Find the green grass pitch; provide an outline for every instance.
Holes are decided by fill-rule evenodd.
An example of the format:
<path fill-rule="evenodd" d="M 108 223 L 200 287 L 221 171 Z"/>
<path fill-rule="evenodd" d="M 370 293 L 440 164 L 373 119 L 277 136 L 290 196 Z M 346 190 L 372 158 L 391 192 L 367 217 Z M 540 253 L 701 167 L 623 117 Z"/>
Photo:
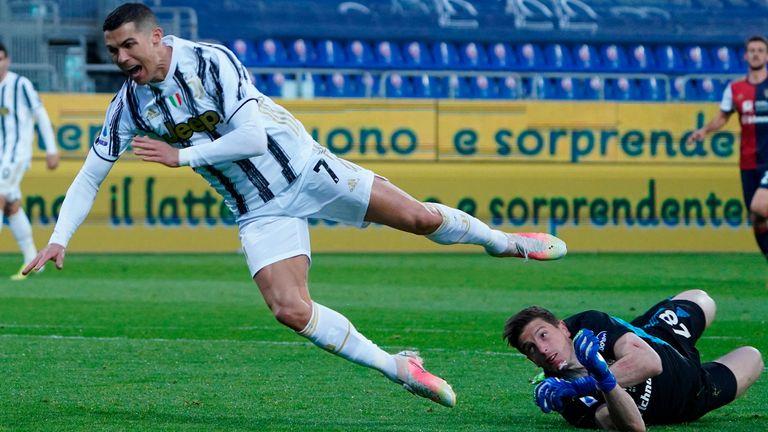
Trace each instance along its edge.
<path fill-rule="evenodd" d="M 757 254 L 625 254 L 574 254 L 561 261 L 549 263 L 494 259 L 478 254 L 402 255 L 316 255 L 311 269 L 311 292 L 316 300 L 347 315 L 361 332 L 390 352 L 418 347 L 428 368 L 451 382 L 459 398 L 455 409 L 447 409 L 407 393 L 376 372 L 346 362 L 316 348 L 274 321 L 249 276 L 242 256 L 233 255 L 69 255 L 64 272 L 49 270 L 22 283 L 0 280 L 0 430 L 143 430 L 248 431 L 506 431 L 571 430 L 558 415 L 543 415 L 533 403 L 530 379 L 536 368 L 501 341 L 502 324 L 510 314 L 533 303 L 549 307 L 561 316 L 594 307 L 630 319 L 662 298 L 693 287 L 707 290 L 719 304 L 718 317 L 698 345 L 704 360 L 710 360 L 738 346 L 750 344 L 768 354 L 768 293 L 766 264 Z M 768 431 L 768 377 L 763 376 L 744 397 L 689 426 L 689 431 Z M 9 274 L 19 265 L 17 255 L 0 255 L 0 269 Z M 652 430 L 681 430 L 659 427 Z"/>

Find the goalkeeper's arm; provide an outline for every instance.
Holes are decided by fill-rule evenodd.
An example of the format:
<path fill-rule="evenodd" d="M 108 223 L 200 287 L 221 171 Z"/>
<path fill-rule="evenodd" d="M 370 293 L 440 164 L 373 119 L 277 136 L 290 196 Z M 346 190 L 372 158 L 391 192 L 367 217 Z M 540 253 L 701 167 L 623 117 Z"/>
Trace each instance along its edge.
<path fill-rule="evenodd" d="M 647 379 L 661 374 L 663 370 L 661 360 L 657 352 L 647 343 L 642 339 L 633 333 L 626 333 L 617 340 L 614 346 L 614 353 L 617 360 L 610 367 L 611 372 L 613 373 L 619 386 L 627 387 L 639 384 L 646 381 Z"/>
<path fill-rule="evenodd" d="M 589 375 L 584 383 L 593 380 L 595 387 L 605 395 L 606 404 L 598 409 L 595 415 L 595 420 L 600 427 L 606 429 L 616 429 L 626 431 L 645 431 L 645 425 L 639 410 L 631 396 L 617 383 L 617 379 L 599 351 L 599 342 L 591 330 L 583 329 L 575 336 L 573 343 L 576 357 L 586 369 Z"/>
<path fill-rule="evenodd" d="M 595 421 L 600 428 L 610 430 L 633 431 L 645 431 L 646 427 L 638 408 L 631 396 L 621 387 L 617 385 L 611 391 L 603 392 L 606 402 L 595 412 Z"/>

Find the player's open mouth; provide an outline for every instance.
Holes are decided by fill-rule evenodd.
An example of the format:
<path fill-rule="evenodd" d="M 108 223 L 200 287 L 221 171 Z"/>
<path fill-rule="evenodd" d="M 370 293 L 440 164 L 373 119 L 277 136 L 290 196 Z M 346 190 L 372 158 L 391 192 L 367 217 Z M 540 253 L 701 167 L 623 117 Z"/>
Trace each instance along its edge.
<path fill-rule="evenodd" d="M 136 78 L 136 76 L 140 73 L 141 69 L 142 69 L 140 65 L 135 65 L 125 70 L 129 75 L 132 78 Z"/>
<path fill-rule="evenodd" d="M 553 353 L 553 354 L 548 357 L 547 356 L 547 361 L 551 364 L 556 364 L 555 361 L 555 360 L 557 357 L 557 353 Z"/>

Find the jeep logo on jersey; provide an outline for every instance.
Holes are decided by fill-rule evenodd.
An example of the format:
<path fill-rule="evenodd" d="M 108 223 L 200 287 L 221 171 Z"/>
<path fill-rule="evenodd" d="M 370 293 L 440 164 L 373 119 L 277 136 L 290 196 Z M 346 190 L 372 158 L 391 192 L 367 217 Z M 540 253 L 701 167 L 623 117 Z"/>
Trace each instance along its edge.
<path fill-rule="evenodd" d="M 162 139 L 168 143 L 174 143 L 187 140 L 196 132 L 202 132 L 204 131 L 211 132 L 215 130 L 217 125 L 221 120 L 220 115 L 215 111 L 209 110 L 197 117 L 192 117 L 185 122 L 174 125 L 171 121 L 167 121 L 163 124 L 169 132 L 168 134 L 163 134 Z"/>

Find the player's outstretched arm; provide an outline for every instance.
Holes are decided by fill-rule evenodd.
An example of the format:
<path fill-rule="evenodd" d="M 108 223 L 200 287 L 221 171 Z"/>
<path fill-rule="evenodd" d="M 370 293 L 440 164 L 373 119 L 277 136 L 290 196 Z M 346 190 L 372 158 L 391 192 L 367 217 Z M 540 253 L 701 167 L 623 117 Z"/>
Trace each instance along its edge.
<path fill-rule="evenodd" d="M 637 406 L 629 394 L 621 387 L 617 385 L 616 378 L 599 351 L 599 341 L 591 330 L 583 329 L 578 332 L 573 341 L 576 356 L 578 360 L 587 370 L 590 377 L 594 378 L 598 389 L 604 394 L 606 401 L 605 409 L 599 409 L 596 413 L 596 421 L 602 429 L 616 429 L 624 431 L 645 431 L 645 424 Z"/>
<path fill-rule="evenodd" d="M 627 333 L 618 338 L 613 348 L 617 361 L 612 364 L 610 368 L 620 386 L 626 387 L 638 384 L 644 382 L 649 378 L 659 375 L 663 372 L 663 367 L 661 359 L 656 351 L 645 341 L 633 333 Z"/>
<path fill-rule="evenodd" d="M 595 418 L 596 422 L 600 428 L 608 430 L 634 431 L 643 432 L 647 429 L 637 406 L 632 398 L 623 388 L 617 386 L 612 390 L 604 393 L 606 403 L 596 411 Z"/>
<path fill-rule="evenodd" d="M 64 263 L 65 251 L 65 247 L 59 244 L 51 243 L 38 253 L 36 257 L 29 263 L 25 267 L 22 271 L 22 274 L 26 275 L 33 271 L 38 271 L 49 261 L 54 261 L 57 269 L 62 270 Z"/>
<path fill-rule="evenodd" d="M 689 136 L 687 140 L 687 144 L 690 144 L 696 141 L 700 141 L 704 139 L 708 133 L 718 130 L 726 124 L 732 113 L 728 113 L 721 111 L 719 111 L 716 117 L 715 117 L 706 125 L 699 129 L 695 131 Z"/>

